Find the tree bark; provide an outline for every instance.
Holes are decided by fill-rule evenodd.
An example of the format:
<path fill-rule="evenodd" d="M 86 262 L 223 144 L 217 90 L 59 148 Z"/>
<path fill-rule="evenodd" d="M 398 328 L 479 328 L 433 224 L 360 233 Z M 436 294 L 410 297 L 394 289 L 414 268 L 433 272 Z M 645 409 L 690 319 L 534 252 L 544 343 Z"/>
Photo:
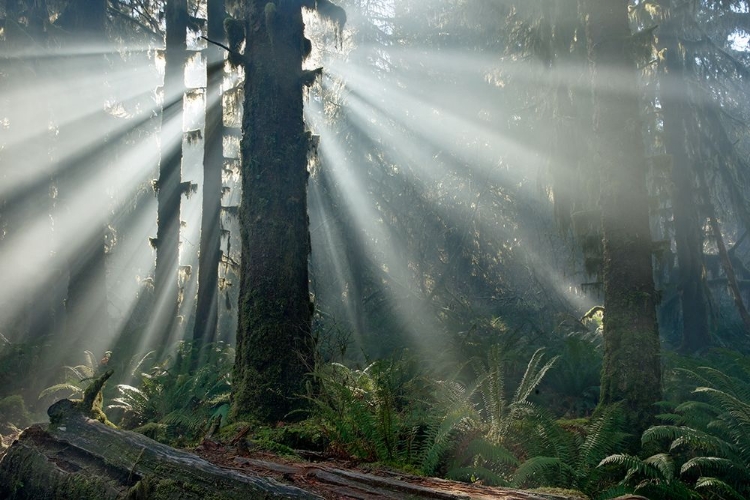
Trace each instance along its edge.
<path fill-rule="evenodd" d="M 629 431 L 638 436 L 651 422 L 654 412 L 653 405 L 661 396 L 660 377 L 659 340 L 655 308 L 656 298 L 653 279 L 644 147 L 642 143 L 635 61 L 630 44 L 632 39 L 628 21 L 626 3 L 614 0 L 586 0 L 585 4 L 589 18 L 587 29 L 590 56 L 594 71 L 593 77 L 595 104 L 594 118 L 597 146 L 596 161 L 600 164 L 603 249 L 603 276 L 605 309 L 604 326 L 604 359 L 602 375 L 600 405 L 623 402 Z"/>
<path fill-rule="evenodd" d="M 239 214 L 242 256 L 241 261 L 236 360 L 234 368 L 232 417 L 251 416 L 267 422 L 280 420 L 299 405 L 297 397 L 304 392 L 306 372 L 312 367 L 314 347 L 311 335 L 311 309 L 308 280 L 308 259 L 310 252 L 307 209 L 307 162 L 308 140 L 303 121 L 302 62 L 307 53 L 301 9 L 299 2 L 270 2 L 254 0 L 247 4 L 244 109 L 241 146 L 242 176 L 242 196 Z"/>
<path fill-rule="evenodd" d="M 168 0 L 166 6 L 166 40 L 161 141 L 161 155 L 158 181 L 157 236 L 154 244 L 156 249 L 156 260 L 154 280 L 156 302 L 153 314 L 153 335 L 148 341 L 149 348 L 164 349 L 173 336 L 178 312 L 178 281 L 181 189 L 182 123 L 184 87 L 184 66 L 186 54 L 187 0 Z"/>
<path fill-rule="evenodd" d="M 216 500 L 267 499 L 314 499 L 320 497 L 267 478 L 249 476 L 217 467 L 194 455 L 168 447 L 137 433 L 115 429 L 84 416 L 71 401 L 62 400 L 48 409 L 52 423 L 47 427 L 37 424 L 27 429 L 7 452 L 0 464 L 0 498 L 11 500 L 34 500 L 42 498 L 54 498 L 58 500 L 82 500 L 139 499 L 162 500 L 178 498 L 188 500 L 212 499 Z"/>
<path fill-rule="evenodd" d="M 221 209 L 223 154 L 223 119 L 221 87 L 224 75 L 224 58 L 223 49 L 209 42 L 206 52 L 208 61 L 207 68 L 207 95 L 203 169 L 204 176 L 198 282 L 198 292 L 195 323 L 193 335 L 194 349 L 200 350 L 203 345 L 215 341 L 218 321 L 218 270 L 221 257 L 220 241 L 221 233 L 220 213 Z M 211 41 L 223 43 L 224 35 L 223 21 L 225 17 L 224 0 L 208 0 L 208 37 Z"/>

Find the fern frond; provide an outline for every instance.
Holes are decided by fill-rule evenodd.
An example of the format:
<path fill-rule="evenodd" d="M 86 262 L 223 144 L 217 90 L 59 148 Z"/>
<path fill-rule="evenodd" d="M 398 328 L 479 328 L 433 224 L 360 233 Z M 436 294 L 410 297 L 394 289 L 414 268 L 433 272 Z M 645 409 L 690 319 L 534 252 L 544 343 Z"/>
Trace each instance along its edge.
<path fill-rule="evenodd" d="M 546 486 L 555 486 L 562 487 L 570 485 L 570 479 L 576 475 L 576 470 L 559 458 L 557 457 L 550 457 L 536 456 L 527 460 L 517 468 L 514 474 L 512 484 L 515 487 L 520 487 L 525 485 L 536 476 L 540 476 L 548 472 L 554 473 L 555 477 L 567 479 L 558 483 L 552 484 L 543 484 Z"/>
<path fill-rule="evenodd" d="M 520 461 L 508 450 L 499 444 L 493 443 L 482 437 L 478 437 L 470 441 L 466 446 L 462 453 L 465 457 L 469 457 L 473 458 L 480 457 L 488 462 L 496 464 L 502 464 L 514 466 L 518 466 Z"/>
<path fill-rule="evenodd" d="M 656 415 L 656 419 L 672 425 L 679 425 L 684 424 L 685 419 L 683 415 L 671 413 L 668 414 L 662 414 Z"/>
<path fill-rule="evenodd" d="M 713 493 L 718 498 L 732 498 L 738 500 L 746 500 L 747 497 L 741 494 L 724 481 L 713 477 L 699 477 L 695 485 L 695 490 L 707 490 Z"/>
<path fill-rule="evenodd" d="M 88 365 L 87 367 L 91 370 L 92 374 L 98 365 L 98 362 L 96 356 L 90 351 L 85 349 L 84 353 L 86 357 Z"/>
<path fill-rule="evenodd" d="M 532 356 L 529 362 L 525 373 L 514 395 L 513 402 L 525 401 L 539 384 L 549 369 L 551 369 L 559 358 L 559 356 L 554 357 L 540 368 L 538 367 L 542 362 L 544 354 L 544 349 L 540 347 Z"/>
<path fill-rule="evenodd" d="M 628 476 L 639 475 L 648 478 L 660 478 L 661 475 L 659 470 L 654 466 L 643 461 L 639 458 L 628 454 L 615 454 L 605 458 L 597 465 L 600 467 L 608 465 L 614 465 L 623 466 L 628 469 Z"/>
<path fill-rule="evenodd" d="M 750 404 L 749 404 L 726 392 L 709 387 L 700 387 L 695 389 L 695 393 L 705 394 L 710 399 L 718 404 L 730 415 L 736 420 L 736 425 L 747 429 L 749 435 L 750 433 Z"/>
<path fill-rule="evenodd" d="M 582 473 L 596 466 L 602 458 L 616 450 L 629 435 L 622 432 L 624 421 L 624 413 L 621 405 L 615 404 L 605 408 L 601 415 L 594 418 L 587 427 L 587 435 L 579 449 L 579 454 L 577 466 Z"/>
<path fill-rule="evenodd" d="M 646 458 L 643 462 L 656 468 L 660 473 L 662 477 L 668 481 L 674 479 L 675 466 L 673 458 L 667 453 L 659 453 Z"/>
<path fill-rule="evenodd" d="M 494 471 L 478 465 L 476 466 L 465 466 L 450 468 L 444 476 L 448 479 L 457 481 L 470 482 L 480 480 L 485 484 L 493 486 L 508 486 L 509 484 L 506 478 Z"/>
<path fill-rule="evenodd" d="M 46 396 L 53 394 L 59 393 L 64 391 L 68 391 L 68 395 L 80 395 L 83 393 L 83 389 L 79 387 L 72 384 L 66 383 L 61 383 L 49 387 L 41 391 L 37 399 L 41 399 Z"/>
<path fill-rule="evenodd" d="M 640 441 L 645 445 L 652 442 L 666 439 L 671 441 L 669 451 L 673 451 L 683 446 L 687 446 L 710 453 L 728 456 L 732 455 L 734 451 L 731 445 L 725 441 L 717 437 L 707 433 L 690 427 L 682 426 L 655 426 L 645 430 Z"/>
<path fill-rule="evenodd" d="M 713 473 L 720 473 L 724 475 L 729 475 L 738 478 L 741 474 L 747 478 L 748 474 L 744 467 L 739 467 L 731 460 L 719 457 L 694 457 L 683 464 L 680 470 L 681 475 L 698 470 L 698 474 Z"/>

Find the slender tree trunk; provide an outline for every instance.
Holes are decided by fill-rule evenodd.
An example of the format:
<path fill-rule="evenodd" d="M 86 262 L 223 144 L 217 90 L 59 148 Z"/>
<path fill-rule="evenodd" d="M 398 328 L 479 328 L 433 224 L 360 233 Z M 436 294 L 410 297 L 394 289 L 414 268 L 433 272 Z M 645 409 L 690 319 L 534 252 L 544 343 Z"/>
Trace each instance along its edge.
<path fill-rule="evenodd" d="M 156 251 L 156 261 L 154 281 L 156 302 L 153 314 L 153 337 L 148 340 L 150 348 L 164 349 L 174 333 L 178 311 L 178 278 L 181 192 L 180 192 L 182 144 L 182 122 L 184 87 L 184 66 L 186 54 L 187 0 L 167 0 L 166 11 L 166 32 L 165 73 L 163 89 L 164 100 L 163 104 L 161 142 L 161 156 L 158 181 L 157 236 L 155 243 Z"/>
<path fill-rule="evenodd" d="M 698 176 L 703 187 L 704 199 L 704 203 L 708 210 L 708 219 L 712 234 L 716 243 L 721 264 L 726 276 L 729 290 L 746 331 L 746 333 L 750 333 L 750 314 L 744 304 L 736 275 L 729 252 L 726 247 L 721 231 L 720 225 L 716 216 L 714 208 L 710 200 L 710 196 L 705 185 L 704 175 L 702 173 Z"/>
<path fill-rule="evenodd" d="M 691 119 L 687 100 L 689 94 L 685 79 L 684 64 L 677 35 L 677 19 L 669 19 L 662 24 L 659 37 L 662 48 L 666 50 L 666 65 L 661 84 L 663 94 L 661 99 L 663 116 L 666 152 L 672 157 L 672 178 L 674 189 L 672 203 L 679 274 L 678 288 L 680 295 L 682 314 L 682 343 L 679 350 L 690 353 L 705 349 L 710 345 L 709 323 L 703 260 L 703 237 L 696 196 L 694 161 L 689 154 L 689 142 L 687 120 Z"/>
<path fill-rule="evenodd" d="M 304 391 L 306 373 L 312 365 L 314 348 L 310 333 L 311 317 L 308 278 L 308 258 L 310 251 L 307 209 L 307 161 L 308 141 L 303 122 L 302 65 L 306 46 L 300 3 L 280 1 L 278 5 L 262 0 L 247 2 L 243 136 L 241 144 L 242 164 L 242 198 L 239 217 L 242 250 L 236 360 L 234 369 L 232 414 L 234 418 L 251 415 L 260 420 L 270 422 L 282 419 L 300 403 L 294 399 Z"/>
<path fill-rule="evenodd" d="M 637 435 L 649 425 L 654 412 L 653 404 L 661 398 L 659 341 L 655 307 L 656 300 L 652 272 L 651 244 L 646 185 L 646 162 L 642 143 L 635 61 L 628 44 L 631 38 L 625 2 L 613 0 L 586 0 L 590 57 L 594 68 L 595 121 L 597 148 L 596 161 L 600 164 L 603 247 L 603 277 L 605 304 L 604 333 L 604 357 L 600 404 L 624 403 L 629 431 Z"/>
<path fill-rule="evenodd" d="M 221 87 L 224 75 L 224 50 L 210 42 L 206 50 L 208 62 L 206 122 L 205 128 L 203 170 L 204 174 L 201 231 L 199 258 L 198 291 L 195 326 L 193 334 L 194 348 L 198 350 L 207 343 L 215 341 L 218 321 L 218 270 L 221 257 L 220 241 L 221 235 L 220 214 L 221 210 L 223 155 L 223 116 Z M 213 41 L 223 43 L 224 35 L 223 21 L 225 17 L 224 0 L 208 0 L 208 38 Z"/>
<path fill-rule="evenodd" d="M 86 237 L 71 243 L 77 249 L 69 260 L 69 277 L 66 304 L 66 320 L 64 345 L 72 348 L 72 355 L 78 357 L 84 349 L 103 351 L 103 341 L 109 338 L 109 323 L 106 278 L 105 239 L 105 222 L 98 222 L 97 226 L 85 231 Z M 77 47 L 95 47 L 102 50 L 106 42 L 106 0 L 95 0 L 84 5 L 78 2 L 71 4 L 63 14 L 60 27 L 70 35 L 67 40 L 75 55 Z M 102 145 L 95 150 L 81 152 L 77 160 L 83 168 L 79 168 L 68 158 L 62 167 L 60 192 L 64 200 L 71 200 L 78 195 L 76 191 L 85 183 L 90 176 L 106 168 L 106 146 Z M 61 138 L 73 144 L 79 144 L 82 137 L 97 137 L 107 121 L 113 119 L 100 111 L 93 113 L 86 122 L 91 129 L 88 134 L 80 129 L 80 123 L 64 124 L 61 128 Z M 89 57 L 88 66 L 95 78 L 103 84 L 105 79 L 105 59 L 100 55 L 88 56 L 81 54 L 70 57 L 82 58 Z M 84 96 L 79 98 L 92 101 L 87 107 L 91 109 L 102 109 L 101 95 L 95 94 L 90 97 Z M 102 193 L 90 201 L 92 206 L 99 208 L 106 206 L 106 194 Z M 72 220 L 80 218 L 81 214 L 69 213 L 66 217 Z M 93 339 L 101 339 L 98 343 Z"/>

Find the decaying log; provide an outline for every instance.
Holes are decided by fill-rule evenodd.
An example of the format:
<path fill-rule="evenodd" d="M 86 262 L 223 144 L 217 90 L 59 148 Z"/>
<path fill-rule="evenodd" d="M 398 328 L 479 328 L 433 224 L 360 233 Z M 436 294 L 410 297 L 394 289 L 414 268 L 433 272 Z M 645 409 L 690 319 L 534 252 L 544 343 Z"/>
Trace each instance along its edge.
<path fill-rule="evenodd" d="M 60 500 L 137 500 L 144 499 L 155 500 L 178 499 L 182 500 L 281 499 L 315 499 L 320 497 L 295 487 L 284 485 L 272 479 L 245 475 L 237 472 L 220 468 L 194 455 L 174 449 L 133 432 L 114 429 L 84 415 L 77 404 L 67 400 L 56 402 L 48 411 L 52 422 L 48 425 L 37 424 L 25 430 L 7 452 L 0 463 L 0 498 L 12 500 L 33 500 L 45 498 Z"/>

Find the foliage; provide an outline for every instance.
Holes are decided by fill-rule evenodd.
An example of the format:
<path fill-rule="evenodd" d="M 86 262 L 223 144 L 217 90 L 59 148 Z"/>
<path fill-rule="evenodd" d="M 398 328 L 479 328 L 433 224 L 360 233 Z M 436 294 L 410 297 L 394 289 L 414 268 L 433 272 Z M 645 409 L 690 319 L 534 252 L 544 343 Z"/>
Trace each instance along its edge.
<path fill-rule="evenodd" d="M 88 381 L 94 378 L 101 363 L 97 361 L 95 356 L 90 350 L 84 351 L 85 359 L 84 363 L 74 366 L 63 366 L 63 381 L 48 387 L 41 391 L 38 397 L 40 400 L 45 398 L 52 397 L 55 401 L 64 398 L 82 397 Z M 54 401 L 47 401 L 50 403 Z"/>
<path fill-rule="evenodd" d="M 543 350 L 539 349 L 532 356 L 516 389 L 510 397 L 505 390 L 505 365 L 498 347 L 489 349 L 486 362 L 475 358 L 472 362 L 476 378 L 469 387 L 456 382 L 445 382 L 441 384 L 447 411 L 428 427 L 421 457 L 421 469 L 428 474 L 443 472 L 449 478 L 467 480 L 481 480 L 488 484 L 504 485 L 509 483 L 514 469 L 526 457 L 536 454 L 557 454 L 568 446 L 564 434 L 550 414 L 529 400 L 537 387 L 556 361 L 557 356 L 545 363 Z"/>
<path fill-rule="evenodd" d="M 17 428 L 23 429 L 31 423 L 31 416 L 26 408 L 23 398 L 19 395 L 13 395 L 0 399 L 0 432 L 5 433 L 11 433 Z"/>
<path fill-rule="evenodd" d="M 750 493 L 750 385 L 750 357 L 719 350 L 722 356 L 717 359 L 715 352 L 707 358 L 721 361 L 723 370 L 708 366 L 699 366 L 689 369 L 678 367 L 672 370 L 671 379 L 681 385 L 688 380 L 694 387 L 690 399 L 679 402 L 666 402 L 662 405 L 671 411 L 658 416 L 666 425 L 653 426 L 644 432 L 641 439 L 644 448 L 662 450 L 645 459 L 627 455 L 613 455 L 602 461 L 602 465 L 614 464 L 626 468 L 627 473 L 622 483 L 632 487 L 635 492 L 654 498 L 747 498 Z M 684 358 L 679 361 L 685 364 L 697 364 L 695 360 Z"/>
<path fill-rule="evenodd" d="M 589 495 L 600 492 L 607 483 L 607 471 L 596 467 L 602 459 L 622 446 L 627 435 L 623 431 L 624 423 L 623 412 L 620 405 L 612 405 L 603 409 L 588 422 L 581 433 L 573 434 L 574 447 L 569 448 L 570 453 L 566 453 L 556 456 L 534 456 L 525 461 L 515 472 L 513 482 L 514 486 L 551 486 L 575 489 Z"/>
<path fill-rule="evenodd" d="M 563 338 L 558 349 L 560 357 L 555 370 L 555 376 L 546 378 L 540 387 L 544 400 L 545 406 L 549 407 L 554 413 L 562 415 L 567 418 L 590 416 L 598 404 L 602 363 L 602 349 L 600 332 L 590 333 L 570 333 Z"/>
<path fill-rule="evenodd" d="M 181 341 L 174 353 L 162 362 L 156 364 L 146 372 L 140 372 L 140 387 L 121 383 L 117 387 L 120 395 L 107 409 L 123 411 L 120 424 L 127 428 L 136 428 L 149 424 L 165 425 L 168 437 L 182 436 L 187 439 L 197 439 L 215 418 L 225 425 L 231 386 L 230 376 L 234 353 L 232 348 L 222 343 L 205 345 L 205 363 L 194 371 L 190 372 L 191 354 L 191 344 Z M 150 425 L 149 429 L 157 429 L 156 435 L 162 436 L 163 427 Z M 141 368 L 149 354 L 141 358 L 136 366 Z"/>
<path fill-rule="evenodd" d="M 308 393 L 307 398 L 311 403 L 310 413 L 312 420 L 318 422 L 329 443 L 329 447 L 336 453 L 370 461 L 378 461 L 396 464 L 407 464 L 415 461 L 420 430 L 425 424 L 430 400 L 429 383 L 418 371 L 415 359 L 405 352 L 400 358 L 376 361 L 361 370 L 349 368 L 339 363 L 330 363 L 318 366 L 313 374 L 317 382 L 318 391 Z"/>

